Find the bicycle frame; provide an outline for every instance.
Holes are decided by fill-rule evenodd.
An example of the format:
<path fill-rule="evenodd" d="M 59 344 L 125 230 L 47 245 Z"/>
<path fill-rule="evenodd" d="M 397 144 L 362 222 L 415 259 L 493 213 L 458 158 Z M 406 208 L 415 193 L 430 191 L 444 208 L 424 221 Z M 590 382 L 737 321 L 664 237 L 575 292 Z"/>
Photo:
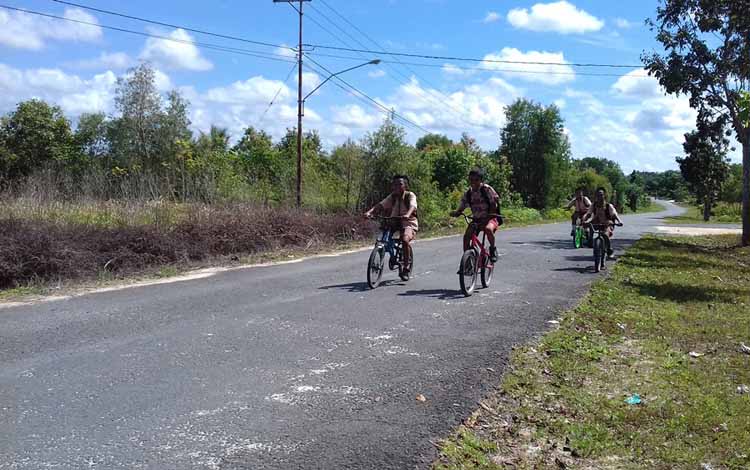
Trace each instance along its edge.
<path fill-rule="evenodd" d="M 394 231 L 388 228 L 384 228 L 382 232 L 380 237 L 376 240 L 376 244 L 384 248 L 387 253 L 392 257 L 397 258 L 400 248 L 398 245 L 401 241 L 397 242 L 393 237 Z"/>
<path fill-rule="evenodd" d="M 467 216 L 463 215 L 469 225 L 473 227 L 471 242 L 470 247 L 478 252 L 479 261 L 477 264 L 477 270 L 487 267 L 488 268 L 492 268 L 493 264 L 490 260 L 490 254 L 485 248 L 486 234 L 482 230 L 482 240 L 480 241 L 477 234 L 480 230 L 478 224 Z"/>

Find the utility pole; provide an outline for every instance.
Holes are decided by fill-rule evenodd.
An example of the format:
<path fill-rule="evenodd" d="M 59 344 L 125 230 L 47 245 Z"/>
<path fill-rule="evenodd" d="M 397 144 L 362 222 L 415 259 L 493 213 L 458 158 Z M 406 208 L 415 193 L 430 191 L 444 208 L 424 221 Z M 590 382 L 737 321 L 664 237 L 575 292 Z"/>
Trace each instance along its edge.
<path fill-rule="evenodd" d="M 303 3 L 308 2 L 313 0 L 272 0 L 276 3 L 288 3 L 299 13 L 299 39 L 297 53 L 298 51 L 298 115 L 297 138 L 297 163 L 296 186 L 296 204 L 297 208 L 301 208 L 302 202 L 302 180 L 303 166 L 302 157 L 303 149 L 302 138 L 302 127 L 304 112 L 304 101 L 302 93 L 303 69 Z M 298 7 L 293 4 L 299 3 Z"/>

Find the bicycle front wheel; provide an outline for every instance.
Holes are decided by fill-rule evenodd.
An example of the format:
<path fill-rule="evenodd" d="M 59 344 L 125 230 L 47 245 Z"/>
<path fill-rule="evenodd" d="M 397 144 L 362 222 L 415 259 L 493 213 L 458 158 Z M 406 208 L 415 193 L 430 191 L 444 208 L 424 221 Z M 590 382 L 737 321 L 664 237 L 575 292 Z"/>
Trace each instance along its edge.
<path fill-rule="evenodd" d="M 602 257 L 605 251 L 604 243 L 601 237 L 597 237 L 594 241 L 594 245 L 593 249 L 594 255 L 594 272 L 599 273 L 602 266 Z"/>
<path fill-rule="evenodd" d="M 477 275 L 477 253 L 473 250 L 466 250 L 462 256 L 459 271 L 459 278 L 461 290 L 466 297 L 471 296 L 475 288 Z"/>
<path fill-rule="evenodd" d="M 371 289 L 375 289 L 379 285 L 383 270 L 385 258 L 385 252 L 384 248 L 376 246 L 371 253 L 368 263 L 367 274 L 367 281 L 368 285 Z"/>
<path fill-rule="evenodd" d="M 488 257 L 484 257 L 483 259 L 481 271 L 481 281 L 483 288 L 487 288 L 490 284 L 493 276 L 494 270 L 494 263 L 491 262 Z"/>

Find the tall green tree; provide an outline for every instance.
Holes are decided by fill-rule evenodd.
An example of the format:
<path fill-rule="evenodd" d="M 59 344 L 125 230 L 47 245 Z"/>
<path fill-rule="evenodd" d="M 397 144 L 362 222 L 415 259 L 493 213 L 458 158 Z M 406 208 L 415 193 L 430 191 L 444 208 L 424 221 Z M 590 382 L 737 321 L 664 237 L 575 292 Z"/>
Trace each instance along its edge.
<path fill-rule="evenodd" d="M 750 19 L 748 2 L 743 0 L 661 0 L 654 19 L 647 22 L 666 53 L 644 53 L 642 59 L 650 74 L 656 77 L 668 93 L 689 95 L 691 106 L 697 109 L 704 120 L 717 121 L 731 125 L 743 150 L 743 203 L 742 207 L 743 229 L 742 239 L 743 245 L 750 245 L 750 114 L 743 118 L 743 99 L 750 86 Z"/>
<path fill-rule="evenodd" d="M 129 70 L 125 76 L 118 78 L 115 91 L 115 107 L 119 116 L 113 123 L 113 134 L 112 139 L 115 152 L 121 161 L 132 168 L 146 168 L 152 172 L 158 173 L 160 142 L 159 128 L 163 121 L 162 100 L 156 86 L 156 77 L 154 69 L 146 62 Z"/>
<path fill-rule="evenodd" d="M 676 157 L 681 173 L 698 200 L 698 202 L 704 204 L 703 217 L 706 222 L 710 219 L 712 206 L 718 197 L 722 186 L 729 173 L 729 169 L 727 156 L 729 141 L 724 136 L 724 130 L 720 123 L 713 123 L 699 122 L 697 130 L 685 134 L 685 140 L 683 147 L 686 157 Z"/>
<path fill-rule="evenodd" d="M 68 164 L 71 170 L 75 167 L 79 169 L 81 155 L 76 149 L 70 124 L 59 107 L 50 105 L 43 101 L 33 99 L 18 104 L 15 110 L 0 120 L 0 141 L 6 150 L 0 155 L 0 174 L 5 180 L 10 181 L 27 176 L 40 169 L 51 168 L 61 172 Z"/>
<path fill-rule="evenodd" d="M 418 139 L 415 146 L 417 150 L 422 151 L 437 147 L 450 147 L 453 143 L 447 136 L 440 134 L 426 134 Z"/>
<path fill-rule="evenodd" d="M 501 141 L 500 154 L 506 155 L 513 168 L 512 182 L 514 190 L 518 192 L 527 206 L 539 209 L 560 204 L 568 195 L 570 188 L 570 146 L 564 131 L 563 120 L 557 107 L 553 106 L 546 107 L 525 99 L 518 99 L 506 109 L 506 124 L 501 131 Z"/>
<path fill-rule="evenodd" d="M 334 149 L 331 156 L 334 172 L 336 176 L 337 186 L 342 190 L 344 202 L 344 208 L 348 211 L 355 211 L 362 208 L 358 198 L 364 172 L 364 157 L 365 151 L 362 146 L 350 139 L 343 144 Z"/>

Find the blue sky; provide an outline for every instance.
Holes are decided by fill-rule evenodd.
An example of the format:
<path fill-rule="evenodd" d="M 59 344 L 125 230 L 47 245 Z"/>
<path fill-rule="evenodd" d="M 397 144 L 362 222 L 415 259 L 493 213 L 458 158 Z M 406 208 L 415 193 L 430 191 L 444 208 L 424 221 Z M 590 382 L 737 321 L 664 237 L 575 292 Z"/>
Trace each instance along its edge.
<path fill-rule="evenodd" d="M 0 9 L 0 113 L 9 111 L 21 100 L 37 96 L 59 104 L 73 121 L 83 112 L 113 112 L 114 80 L 139 61 L 148 60 L 157 70 L 160 90 L 178 89 L 190 100 L 193 129 L 204 132 L 213 124 L 228 128 L 236 137 L 248 126 L 262 127 L 277 137 L 296 122 L 296 74 L 284 83 L 293 66 L 288 49 L 247 44 L 144 23 L 41 0 L 9 1 L 11 6 L 163 36 L 273 54 L 273 60 L 201 48 L 185 42 L 171 42 Z M 617 160 L 627 172 L 633 169 L 661 170 L 675 168 L 674 157 L 681 152 L 682 134 L 693 127 L 695 115 L 684 97 L 665 97 L 656 82 L 639 69 L 411 59 L 319 49 L 311 50 L 311 58 L 334 72 L 377 57 L 394 63 L 363 67 L 342 76 L 348 83 L 427 130 L 457 138 L 466 131 L 486 149 L 497 149 L 504 107 L 520 96 L 560 106 L 575 157 L 600 156 Z M 334 12 L 338 13 L 390 52 L 469 57 L 491 60 L 638 65 L 640 53 L 656 46 L 643 20 L 655 12 L 656 1 L 573 1 L 541 2 L 485 0 L 314 0 L 306 5 L 305 43 L 360 48 L 353 38 L 374 49 L 378 48 Z M 297 14 L 290 6 L 266 0 L 202 2 L 80 0 L 87 5 L 183 26 L 247 38 L 282 46 L 296 44 Z M 383 112 L 329 82 L 308 100 L 305 127 L 318 130 L 328 148 L 351 138 L 359 138 L 382 123 Z M 305 68 L 304 86 L 308 91 L 326 77 Z M 408 139 L 415 142 L 422 131 L 408 128 Z M 264 114 L 269 102 L 278 93 L 276 103 Z M 430 66 L 398 64 L 396 60 Z M 347 60 L 322 54 L 350 56 Z"/>

